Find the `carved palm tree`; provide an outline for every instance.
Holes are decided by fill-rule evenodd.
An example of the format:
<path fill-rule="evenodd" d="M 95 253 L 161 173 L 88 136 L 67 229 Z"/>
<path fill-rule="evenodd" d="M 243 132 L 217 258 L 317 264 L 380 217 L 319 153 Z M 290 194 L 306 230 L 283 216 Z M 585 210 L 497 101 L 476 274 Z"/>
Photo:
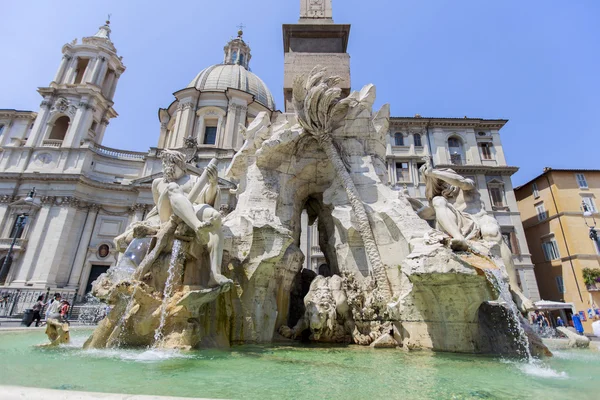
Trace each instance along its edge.
<path fill-rule="evenodd" d="M 355 99 L 350 97 L 340 100 L 341 94 L 341 88 L 335 87 L 341 80 L 340 76 L 327 77 L 325 69 L 316 66 L 308 76 L 299 76 L 295 79 L 293 89 L 293 103 L 299 122 L 303 129 L 317 141 L 331 162 L 337 175 L 340 179 L 346 192 L 353 211 L 357 219 L 361 236 L 372 268 L 372 272 L 382 296 L 387 299 L 391 298 L 391 293 L 384 266 L 381 259 L 370 224 L 364 204 L 334 142 L 331 134 L 335 125 L 341 121 L 347 114 L 349 107 L 358 103 Z"/>

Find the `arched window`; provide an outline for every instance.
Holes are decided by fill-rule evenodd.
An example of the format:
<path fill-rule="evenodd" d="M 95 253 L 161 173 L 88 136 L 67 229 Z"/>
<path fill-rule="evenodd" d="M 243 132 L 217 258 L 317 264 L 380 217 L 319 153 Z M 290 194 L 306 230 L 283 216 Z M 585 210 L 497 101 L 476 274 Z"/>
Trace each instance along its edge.
<path fill-rule="evenodd" d="M 415 134 L 413 135 L 414 141 L 414 145 L 417 147 L 422 147 L 423 145 L 422 146 L 421 134 Z"/>
<path fill-rule="evenodd" d="M 464 157 L 462 143 L 459 138 L 453 137 L 448 138 L 448 146 L 450 154 L 450 159 L 452 164 L 457 165 L 464 165 Z"/>
<path fill-rule="evenodd" d="M 404 146 L 404 138 L 402 134 L 402 133 L 397 132 L 399 133 L 395 133 L 394 138 L 395 142 L 395 146 Z"/>
<path fill-rule="evenodd" d="M 48 139 L 53 140 L 64 140 L 66 134 L 69 127 L 70 121 L 69 117 L 65 116 L 60 116 L 55 122 L 51 132 Z"/>

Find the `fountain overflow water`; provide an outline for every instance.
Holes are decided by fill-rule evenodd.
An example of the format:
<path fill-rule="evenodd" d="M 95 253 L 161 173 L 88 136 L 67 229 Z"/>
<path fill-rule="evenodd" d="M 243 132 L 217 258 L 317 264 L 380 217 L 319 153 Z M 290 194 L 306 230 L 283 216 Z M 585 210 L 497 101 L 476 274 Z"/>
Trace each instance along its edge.
<path fill-rule="evenodd" d="M 508 283 L 503 278 L 501 269 L 486 269 L 485 272 L 486 277 L 489 281 L 499 293 L 499 300 L 503 301 L 506 305 L 507 314 L 516 338 L 520 345 L 522 356 L 526 362 L 532 361 L 532 357 L 528 337 L 522 325 L 519 311 L 512 297 Z"/>
<path fill-rule="evenodd" d="M 181 240 L 174 239 L 168 272 L 168 277 L 164 287 L 163 296 L 160 312 L 160 323 L 154 334 L 154 347 L 160 344 L 164 338 L 163 331 L 166 321 L 167 307 L 173 292 L 175 277 L 177 270 L 178 259 L 181 252 Z"/>

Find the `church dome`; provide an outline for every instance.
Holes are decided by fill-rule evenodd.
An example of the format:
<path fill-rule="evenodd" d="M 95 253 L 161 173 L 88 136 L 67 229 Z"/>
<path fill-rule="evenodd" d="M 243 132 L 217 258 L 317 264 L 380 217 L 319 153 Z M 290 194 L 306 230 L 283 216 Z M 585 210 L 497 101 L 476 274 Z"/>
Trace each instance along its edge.
<path fill-rule="evenodd" d="M 247 70 L 243 65 L 237 64 L 217 64 L 209 67 L 201 71 L 192 81 L 187 87 L 194 87 L 201 91 L 224 91 L 230 88 L 237 89 L 254 95 L 256 101 L 272 110 L 276 109 L 273 97 L 270 91 L 262 80 L 253 73 Z"/>

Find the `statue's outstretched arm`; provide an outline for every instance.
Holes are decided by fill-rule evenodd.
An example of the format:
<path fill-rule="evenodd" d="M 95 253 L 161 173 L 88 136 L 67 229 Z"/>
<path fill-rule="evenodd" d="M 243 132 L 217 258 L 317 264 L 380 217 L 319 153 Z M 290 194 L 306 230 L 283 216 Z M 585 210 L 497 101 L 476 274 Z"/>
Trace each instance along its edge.
<path fill-rule="evenodd" d="M 475 190 L 476 188 L 473 180 L 464 177 L 451 170 L 446 170 L 434 169 L 429 172 L 430 176 L 436 179 L 440 179 L 465 191 Z"/>

